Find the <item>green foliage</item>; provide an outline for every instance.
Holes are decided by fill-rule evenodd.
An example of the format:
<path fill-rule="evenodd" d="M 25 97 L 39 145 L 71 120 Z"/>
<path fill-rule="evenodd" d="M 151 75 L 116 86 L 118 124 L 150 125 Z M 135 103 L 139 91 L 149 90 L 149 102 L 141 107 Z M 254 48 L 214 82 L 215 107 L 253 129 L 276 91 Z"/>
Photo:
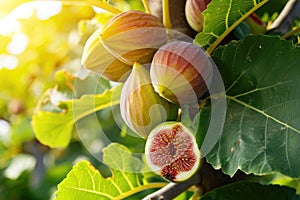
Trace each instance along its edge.
<path fill-rule="evenodd" d="M 142 176 L 140 173 L 130 173 L 133 171 L 140 171 L 143 163 L 137 158 L 132 156 L 131 152 L 125 147 L 117 143 L 113 143 L 103 150 L 104 155 L 103 162 L 111 167 L 112 176 L 106 178 L 87 161 L 81 161 L 76 164 L 64 180 L 58 186 L 58 190 L 56 194 L 56 200 L 81 199 L 87 199 L 91 200 L 95 199 L 122 199 L 144 190 L 163 186 L 166 183 L 143 183 Z"/>
<path fill-rule="evenodd" d="M 249 173 L 260 175 L 276 172 L 280 172 L 292 177 L 300 177 L 300 161 L 298 156 L 300 137 L 299 116 L 300 112 L 299 108 L 300 88 L 299 68 L 300 62 L 300 49 L 288 42 L 275 37 L 265 36 L 250 36 L 244 40 L 237 42 L 233 42 L 216 50 L 213 57 L 222 75 L 226 90 L 226 96 L 228 101 L 226 122 L 223 130 L 223 134 L 213 150 L 207 158 L 215 167 L 220 168 L 226 173 L 232 175 L 239 169 Z"/>
<path fill-rule="evenodd" d="M 245 1 L 245 0 L 228 1 L 218 0 L 213 0 L 208 6 L 204 13 L 203 13 L 205 21 L 204 19 L 203 31 L 196 36 L 195 41 L 197 43 L 201 46 L 207 48 L 207 52 L 210 54 L 225 37 L 231 31 L 248 16 L 257 9 L 269 0 L 253 0 L 255 1 L 249 0 Z"/>
<path fill-rule="evenodd" d="M 248 200 L 254 200 L 252 199 L 261 200 L 269 199 L 288 200 L 299 200 L 300 198 L 300 197 L 296 195 L 294 190 L 287 187 L 261 185 L 257 183 L 245 182 L 239 182 L 241 183 L 236 183 L 221 187 L 215 190 L 208 193 L 201 198 L 201 200 L 210 200 L 214 199 L 223 200 L 241 200 L 239 199 Z"/>
<path fill-rule="evenodd" d="M 97 111 L 114 105 L 119 103 L 119 101 L 122 85 L 121 85 L 110 90 L 107 90 L 101 94 L 97 95 L 84 95 L 79 99 L 75 100 L 61 101 L 58 106 L 61 110 L 61 112 L 55 112 L 39 111 L 33 116 L 32 123 L 33 128 L 35 132 L 36 136 L 42 143 L 51 147 L 64 147 L 68 145 L 70 141 L 71 137 L 72 130 L 75 122 Z"/>

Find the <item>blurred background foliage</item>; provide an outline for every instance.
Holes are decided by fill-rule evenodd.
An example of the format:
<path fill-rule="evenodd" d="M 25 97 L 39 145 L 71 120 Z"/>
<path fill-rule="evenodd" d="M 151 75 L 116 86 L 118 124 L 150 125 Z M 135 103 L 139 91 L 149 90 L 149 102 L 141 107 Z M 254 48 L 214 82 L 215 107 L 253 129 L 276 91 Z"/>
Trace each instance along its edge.
<path fill-rule="evenodd" d="M 80 59 L 83 47 L 90 34 L 109 19 L 112 15 L 90 6 L 82 1 L 56 1 L 0 0 L 0 195 L 0 200 L 37 199 L 50 199 L 56 190 L 56 186 L 65 176 L 77 160 L 84 158 L 89 160 L 97 166 L 102 165 L 87 152 L 75 134 L 72 143 L 65 149 L 50 149 L 36 141 L 31 126 L 31 117 L 38 105 L 47 103 L 51 97 L 51 91 L 60 90 L 64 95 L 68 89 L 61 86 L 57 77 L 64 81 L 69 77 L 73 77 L 80 69 Z M 111 110 L 105 110 L 96 114 L 102 119 L 101 124 L 108 130 L 120 131 L 120 135 L 114 136 L 110 134 L 109 139 L 117 142 L 121 141 L 134 151 L 139 152 L 144 148 L 139 139 L 126 135 L 113 123 Z M 258 11 L 261 16 L 265 16 L 264 20 L 271 20 L 284 5 L 286 0 L 272 0 Z M 143 10 L 142 3 L 138 0 L 115 0 L 110 2 L 123 11 L 131 9 Z M 56 72 L 61 70 L 69 71 L 55 76 Z M 66 98 L 72 98 L 69 93 Z M 48 88 L 57 88 L 52 90 Z"/>

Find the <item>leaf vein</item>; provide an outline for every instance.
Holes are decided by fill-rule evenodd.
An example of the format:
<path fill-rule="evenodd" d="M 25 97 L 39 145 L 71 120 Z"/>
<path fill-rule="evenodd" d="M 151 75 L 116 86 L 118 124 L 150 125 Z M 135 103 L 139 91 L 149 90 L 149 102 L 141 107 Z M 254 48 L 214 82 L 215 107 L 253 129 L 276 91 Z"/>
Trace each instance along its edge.
<path fill-rule="evenodd" d="M 114 197 L 105 193 L 92 190 L 84 188 L 69 186 L 63 186 L 66 188 L 72 189 L 84 192 L 86 192 L 102 196 L 106 197 L 110 199 L 113 199 Z"/>
<path fill-rule="evenodd" d="M 252 106 L 246 103 L 231 96 L 226 95 L 227 98 L 234 101 L 239 104 L 243 106 L 247 107 L 252 110 L 261 114 L 266 117 L 271 119 L 276 122 L 294 131 L 295 132 L 300 134 L 300 130 L 299 130 L 296 128 L 292 126 L 291 126 L 288 124 L 279 120 L 272 116 L 267 114 L 267 113 Z"/>
<path fill-rule="evenodd" d="M 256 88 L 247 92 L 240 94 L 234 96 L 234 98 L 238 98 L 239 97 L 248 95 L 252 93 L 264 90 L 270 89 L 274 87 L 279 86 L 283 84 L 293 82 L 291 81 L 286 81 L 284 82 L 279 82 L 275 84 L 272 85 L 259 88 Z"/>
<path fill-rule="evenodd" d="M 229 6 L 226 14 L 225 25 L 227 30 L 229 27 L 229 15 L 231 10 L 232 4 L 232 0 L 230 0 Z"/>

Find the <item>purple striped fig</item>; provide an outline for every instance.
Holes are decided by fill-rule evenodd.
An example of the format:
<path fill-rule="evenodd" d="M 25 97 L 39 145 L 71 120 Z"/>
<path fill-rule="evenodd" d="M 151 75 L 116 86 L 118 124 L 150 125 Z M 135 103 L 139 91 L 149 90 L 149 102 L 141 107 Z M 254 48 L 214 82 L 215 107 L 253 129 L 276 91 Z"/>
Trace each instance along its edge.
<path fill-rule="evenodd" d="M 157 92 L 163 97 L 173 103 L 180 104 L 193 104 L 198 103 L 198 99 L 207 91 L 207 86 L 211 83 L 213 71 L 211 62 L 208 56 L 203 49 L 196 45 L 181 41 L 175 41 L 162 46 L 155 54 L 151 65 L 150 72 L 152 83 L 156 92 Z"/>
<path fill-rule="evenodd" d="M 186 18 L 188 23 L 195 31 L 200 32 L 203 30 L 204 19 L 203 14 L 202 14 L 205 9 L 206 11 L 207 5 L 212 1 L 210 0 L 187 0 L 186 3 L 185 12 Z"/>

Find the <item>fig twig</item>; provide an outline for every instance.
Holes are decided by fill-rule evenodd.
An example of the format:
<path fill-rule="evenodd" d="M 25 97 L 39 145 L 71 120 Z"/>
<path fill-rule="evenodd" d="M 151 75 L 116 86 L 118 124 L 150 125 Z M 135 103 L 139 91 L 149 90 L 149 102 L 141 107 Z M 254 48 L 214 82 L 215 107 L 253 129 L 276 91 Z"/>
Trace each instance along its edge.
<path fill-rule="evenodd" d="M 86 0 L 86 2 L 92 5 L 100 8 L 106 10 L 106 11 L 111 13 L 114 14 L 118 14 L 122 12 L 122 11 L 113 6 L 108 3 L 102 1 L 94 0 Z"/>
<path fill-rule="evenodd" d="M 143 200 L 166 200 L 173 199 L 185 191 L 192 186 L 195 185 L 199 184 L 201 181 L 200 175 L 199 173 L 195 173 L 191 178 L 183 182 L 177 183 L 170 183 L 164 187 L 157 191 L 149 195 L 142 199 Z"/>
<path fill-rule="evenodd" d="M 163 16 L 163 23 L 166 28 L 171 29 L 172 29 L 172 24 L 170 18 L 169 4 L 169 0 L 162 0 L 162 4 Z"/>
<path fill-rule="evenodd" d="M 151 14 L 151 11 L 148 3 L 147 0 L 141 0 L 143 4 L 145 11 L 149 14 Z"/>
<path fill-rule="evenodd" d="M 272 24 L 270 28 L 269 32 L 274 33 L 274 32 L 283 33 L 283 34 L 289 32 L 294 20 L 300 17 L 300 1 L 298 0 L 289 0 L 279 15 L 276 19 Z"/>
<path fill-rule="evenodd" d="M 281 38 L 286 39 L 298 33 L 300 33 L 300 27 L 297 28 L 287 33 L 282 36 L 281 37 Z"/>

